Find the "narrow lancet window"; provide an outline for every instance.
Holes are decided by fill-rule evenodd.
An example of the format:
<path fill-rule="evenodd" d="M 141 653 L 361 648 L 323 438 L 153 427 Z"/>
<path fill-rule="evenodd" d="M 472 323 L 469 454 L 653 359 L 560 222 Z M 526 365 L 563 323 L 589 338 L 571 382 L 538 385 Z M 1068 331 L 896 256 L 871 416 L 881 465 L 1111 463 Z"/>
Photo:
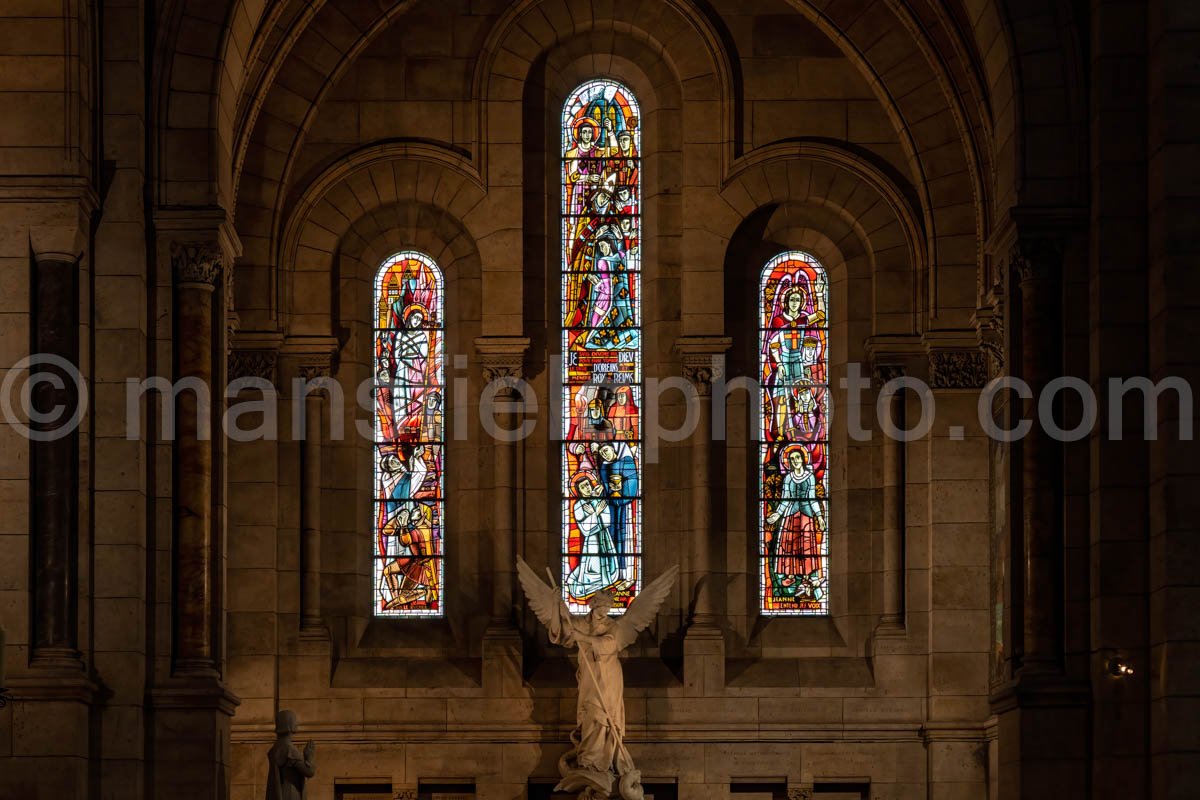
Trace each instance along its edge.
<path fill-rule="evenodd" d="M 614 613 L 621 613 L 641 588 L 642 504 L 641 160 L 641 126 L 637 103 L 628 88 L 609 80 L 592 80 L 577 88 L 568 98 L 562 111 L 561 326 L 563 360 L 561 407 L 564 436 L 562 448 L 562 591 L 572 611 L 584 611 L 591 596 L 603 590 L 615 595 Z"/>
<path fill-rule="evenodd" d="M 829 574 L 828 568 L 829 472 L 828 447 L 828 290 L 825 270 L 815 258 L 804 252 L 786 252 L 772 259 L 761 272 L 759 303 L 759 373 L 761 407 L 759 469 L 759 562 L 760 612 L 766 615 L 816 615 L 828 613 Z"/>
<path fill-rule="evenodd" d="M 433 260 L 420 252 L 408 251 L 395 254 L 383 263 L 376 276 L 374 299 L 375 442 L 374 447 L 374 579 L 376 616 L 408 618 L 437 617 L 444 615 L 443 549 L 444 545 L 444 290 L 442 273 Z"/>

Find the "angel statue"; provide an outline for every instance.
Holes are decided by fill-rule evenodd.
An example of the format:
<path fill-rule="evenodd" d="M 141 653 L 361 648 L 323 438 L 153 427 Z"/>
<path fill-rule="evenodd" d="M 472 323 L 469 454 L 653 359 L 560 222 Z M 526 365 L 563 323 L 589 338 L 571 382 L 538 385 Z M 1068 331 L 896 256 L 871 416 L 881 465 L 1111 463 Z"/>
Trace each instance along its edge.
<path fill-rule="evenodd" d="M 571 734 L 572 749 L 559 760 L 561 779 L 554 791 L 579 792 L 577 800 L 644 800 L 641 777 L 624 743 L 625 723 L 622 668 L 618 657 L 651 622 L 675 582 L 679 569 L 675 565 L 643 589 L 631 603 L 623 616 L 614 619 L 608 615 L 614 604 L 613 595 L 603 590 L 589 597 L 589 613 L 585 616 L 572 616 L 552 575 L 549 586 L 518 556 L 517 565 L 519 578 L 531 608 L 547 629 L 552 643 L 578 649 L 576 677 L 578 686 L 577 723 Z M 617 780 L 619 793 L 613 794 L 614 776 Z"/>

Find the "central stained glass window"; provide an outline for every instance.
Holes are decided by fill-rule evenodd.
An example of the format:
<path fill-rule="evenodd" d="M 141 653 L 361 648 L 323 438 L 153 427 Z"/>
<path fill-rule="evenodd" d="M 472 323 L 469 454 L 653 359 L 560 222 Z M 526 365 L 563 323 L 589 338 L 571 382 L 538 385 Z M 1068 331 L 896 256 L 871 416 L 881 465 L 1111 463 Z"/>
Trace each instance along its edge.
<path fill-rule="evenodd" d="M 761 389 L 759 476 L 760 566 L 760 612 L 766 615 L 816 615 L 828 613 L 828 351 L 828 290 L 825 270 L 813 256 L 794 250 L 770 259 L 761 274 L 759 298 L 759 381 Z"/>
<path fill-rule="evenodd" d="M 565 435 L 562 447 L 562 592 L 572 611 L 586 611 L 589 597 L 602 590 L 615 595 L 614 613 L 622 613 L 640 590 L 642 537 L 642 460 L 641 207 L 641 134 L 639 108 L 629 89 L 618 83 L 602 79 L 586 82 L 568 97 L 562 112 L 562 254 L 561 273 L 563 380 L 561 410 Z"/>
<path fill-rule="evenodd" d="M 374 469 L 375 487 L 375 616 L 409 618 L 443 616 L 444 420 L 444 376 L 443 275 L 434 261 L 422 253 L 406 250 L 387 259 L 377 272 L 374 295 L 375 423 Z"/>

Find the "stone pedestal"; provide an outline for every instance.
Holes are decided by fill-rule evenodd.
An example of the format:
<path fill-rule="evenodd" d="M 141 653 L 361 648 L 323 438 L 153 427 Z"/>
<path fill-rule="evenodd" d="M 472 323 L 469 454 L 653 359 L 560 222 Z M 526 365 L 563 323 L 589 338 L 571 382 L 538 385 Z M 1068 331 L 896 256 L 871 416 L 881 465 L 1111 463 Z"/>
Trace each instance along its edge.
<path fill-rule="evenodd" d="M 152 691 L 150 701 L 152 708 L 152 728 L 155 740 L 155 764 L 152 797 L 188 798 L 222 800 L 228 797 L 231 765 L 230 732 L 231 718 L 239 700 L 216 681 L 196 678 L 173 681 Z"/>
<path fill-rule="evenodd" d="M 96 686 L 78 668 L 68 671 L 39 669 L 34 673 L 8 676 L 8 705 L 0 715 L 0 730 L 4 727 L 4 716 L 11 718 L 11 756 L 0 770 L 0 797 L 27 797 L 50 796 L 67 800 L 84 800 L 89 797 L 89 769 L 93 755 L 89 734 Z M 75 653 L 74 664 L 79 663 Z"/>
<path fill-rule="evenodd" d="M 1089 692 L 1086 686 L 1070 684 L 1060 678 L 1032 678 L 1024 677 L 993 695 L 992 706 L 997 715 L 998 736 L 999 800 L 1031 800 L 1057 796 L 1078 796 L 1079 788 L 1087 785 L 1089 766 L 1086 737 L 1082 734 L 1087 728 L 1089 712 Z"/>

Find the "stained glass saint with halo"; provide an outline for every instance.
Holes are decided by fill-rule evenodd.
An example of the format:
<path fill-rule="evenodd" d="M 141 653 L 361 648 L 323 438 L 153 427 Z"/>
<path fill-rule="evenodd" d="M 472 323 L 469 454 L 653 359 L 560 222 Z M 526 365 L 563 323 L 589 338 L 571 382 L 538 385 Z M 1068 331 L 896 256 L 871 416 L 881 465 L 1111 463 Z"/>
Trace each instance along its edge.
<path fill-rule="evenodd" d="M 444 289 L 442 272 L 429 256 L 413 250 L 393 255 L 382 264 L 376 276 L 374 296 L 374 410 L 375 414 L 374 471 L 374 616 L 406 618 L 441 617 L 444 613 L 443 552 L 444 540 Z"/>
<path fill-rule="evenodd" d="M 562 111 L 561 326 L 563 365 L 561 408 L 564 436 L 561 454 L 562 591 L 571 611 L 586 612 L 588 599 L 604 590 L 616 596 L 613 613 L 622 613 L 641 588 L 642 514 L 642 477 L 641 184 L 641 120 L 636 100 L 625 86 L 605 78 L 586 82 L 568 96 Z"/>
<path fill-rule="evenodd" d="M 828 373 L 828 288 L 826 272 L 816 258 L 804 252 L 794 251 L 775 256 L 763 269 L 759 286 L 759 375 L 761 407 L 759 457 L 759 611 L 765 615 L 819 615 L 828 613 L 829 576 L 828 565 L 829 475 L 828 440 L 829 398 Z"/>

